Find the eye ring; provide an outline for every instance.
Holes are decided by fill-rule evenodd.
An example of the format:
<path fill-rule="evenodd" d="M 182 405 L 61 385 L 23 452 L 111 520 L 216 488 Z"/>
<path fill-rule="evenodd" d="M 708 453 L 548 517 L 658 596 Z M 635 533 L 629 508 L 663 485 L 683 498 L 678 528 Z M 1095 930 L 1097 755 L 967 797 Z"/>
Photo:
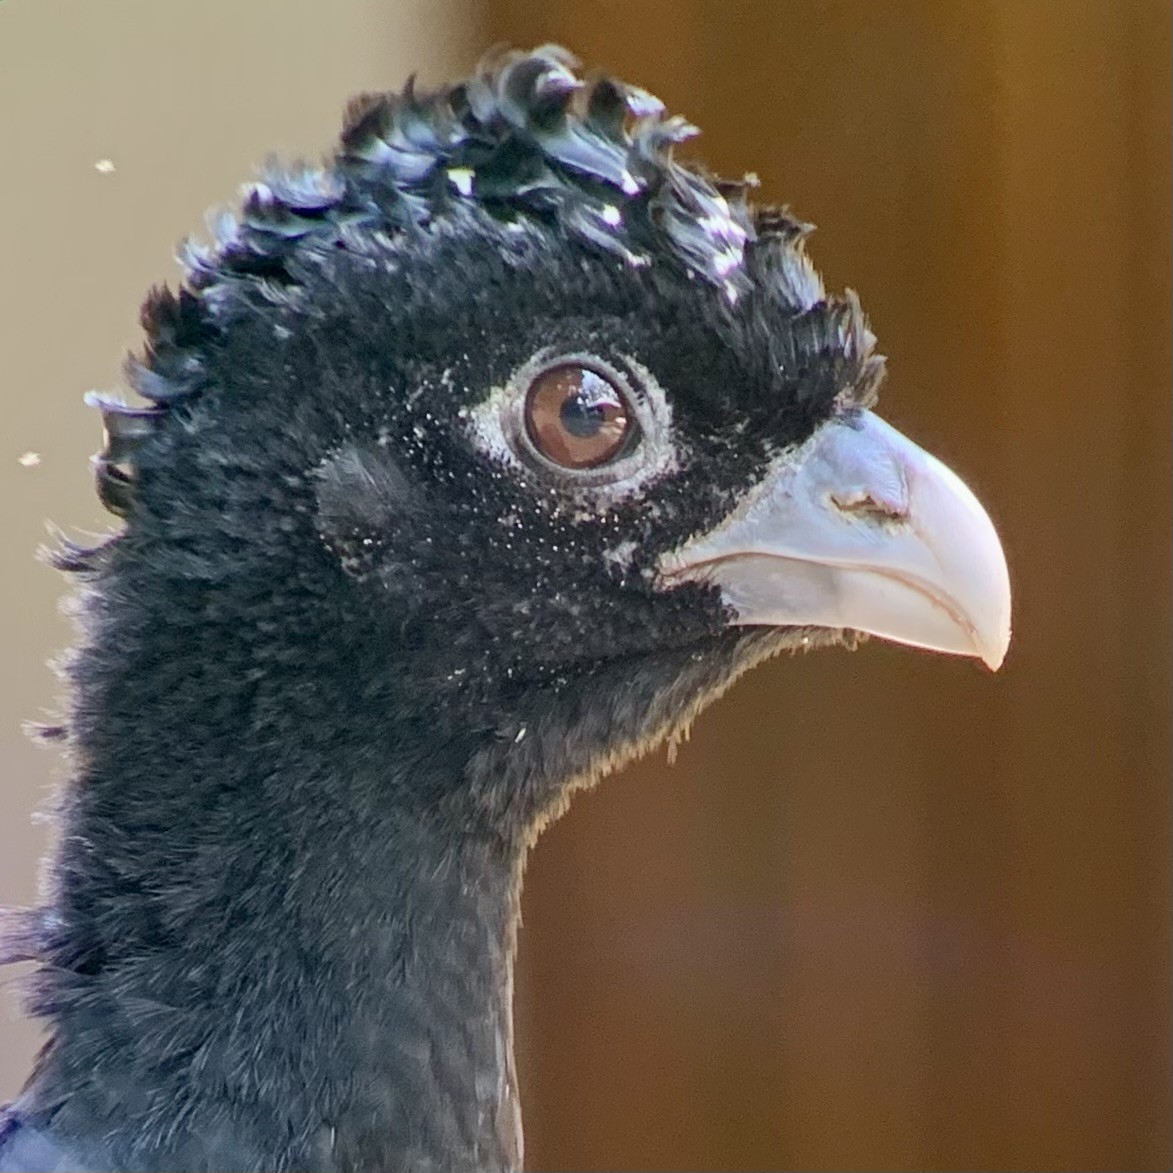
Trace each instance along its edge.
<path fill-rule="evenodd" d="M 607 466 L 628 453 L 639 440 L 640 428 L 635 407 L 620 379 L 590 363 L 569 358 L 545 366 L 533 375 L 526 390 L 522 418 L 527 439 L 539 456 L 558 468 L 575 473 Z"/>
<path fill-rule="evenodd" d="M 560 487 L 575 490 L 597 490 L 642 476 L 653 449 L 658 450 L 667 437 L 667 413 L 649 395 L 649 389 L 662 396 L 649 373 L 633 359 L 623 355 L 621 362 L 611 361 L 589 351 L 570 350 L 560 351 L 550 347 L 542 349 L 510 378 L 502 418 L 504 435 L 513 451 L 529 468 Z M 584 461 L 578 468 L 546 454 L 527 418 L 531 397 L 548 373 L 572 368 L 590 373 L 596 391 L 605 390 L 614 405 L 623 404 L 628 424 L 622 442 L 594 461 Z"/>
<path fill-rule="evenodd" d="M 545 485 L 552 494 L 569 493 L 581 502 L 589 500 L 597 504 L 627 497 L 653 478 L 677 468 L 682 451 L 672 424 L 672 411 L 666 395 L 654 374 L 633 354 L 623 353 L 605 358 L 590 350 L 543 346 L 503 382 L 492 388 L 485 400 L 461 412 L 474 446 L 495 462 L 502 462 L 527 479 Z M 531 385 L 547 370 L 573 365 L 592 369 L 622 393 L 634 419 L 625 443 L 604 463 L 577 469 L 566 467 L 544 456 L 526 427 L 525 410 Z"/>

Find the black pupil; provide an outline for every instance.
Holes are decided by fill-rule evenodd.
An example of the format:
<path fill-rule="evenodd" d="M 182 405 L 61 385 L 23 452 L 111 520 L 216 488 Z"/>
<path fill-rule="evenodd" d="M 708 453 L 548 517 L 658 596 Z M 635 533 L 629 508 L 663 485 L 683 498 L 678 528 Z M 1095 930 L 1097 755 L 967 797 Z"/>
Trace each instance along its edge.
<path fill-rule="evenodd" d="M 589 438 L 597 435 L 607 421 L 608 413 L 618 410 L 615 393 L 606 380 L 593 371 L 583 370 L 579 386 L 564 399 L 560 411 L 560 419 L 567 432 L 579 438 Z"/>

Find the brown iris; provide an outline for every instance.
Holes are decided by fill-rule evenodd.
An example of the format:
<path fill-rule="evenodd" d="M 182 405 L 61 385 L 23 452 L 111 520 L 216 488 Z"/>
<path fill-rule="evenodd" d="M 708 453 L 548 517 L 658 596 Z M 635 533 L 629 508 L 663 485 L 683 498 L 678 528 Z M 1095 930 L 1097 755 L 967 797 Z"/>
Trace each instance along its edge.
<path fill-rule="evenodd" d="M 549 369 L 536 377 L 529 388 L 525 409 L 525 426 L 531 442 L 546 460 L 569 469 L 587 469 L 609 462 L 622 450 L 635 425 L 633 414 L 623 393 L 610 379 L 589 367 L 567 364 Z"/>

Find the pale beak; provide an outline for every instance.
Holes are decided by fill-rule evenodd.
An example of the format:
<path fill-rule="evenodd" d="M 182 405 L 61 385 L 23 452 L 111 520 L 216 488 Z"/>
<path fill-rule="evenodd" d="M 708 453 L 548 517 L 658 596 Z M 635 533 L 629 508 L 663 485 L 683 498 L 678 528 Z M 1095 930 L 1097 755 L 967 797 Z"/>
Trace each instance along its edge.
<path fill-rule="evenodd" d="M 992 670 L 1000 667 L 1009 645 L 1011 601 L 1006 559 L 991 520 L 968 487 L 951 470 L 873 414 L 866 412 L 824 424 L 802 448 L 778 458 L 768 475 L 722 523 L 664 558 L 659 566 L 666 585 L 694 579 L 718 585 L 736 624 L 854 629 L 903 644 L 981 658 Z"/>

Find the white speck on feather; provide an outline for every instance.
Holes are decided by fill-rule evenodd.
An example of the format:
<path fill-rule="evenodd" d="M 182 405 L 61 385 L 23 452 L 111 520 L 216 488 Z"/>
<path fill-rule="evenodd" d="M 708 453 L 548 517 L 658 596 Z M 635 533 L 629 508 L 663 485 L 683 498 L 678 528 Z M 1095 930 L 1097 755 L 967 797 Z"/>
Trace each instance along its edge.
<path fill-rule="evenodd" d="M 18 462 L 22 467 L 31 468 L 40 465 L 41 461 L 41 457 L 39 453 L 32 451 L 27 451 L 18 458 Z"/>
<path fill-rule="evenodd" d="M 630 568 L 633 557 L 637 547 L 636 540 L 626 539 L 616 545 L 605 550 L 603 556 L 606 561 L 616 567 L 625 570 Z"/>
<path fill-rule="evenodd" d="M 474 173 L 470 168 L 448 168 L 447 175 L 448 179 L 460 194 L 465 197 L 470 197 L 473 193 Z"/>
<path fill-rule="evenodd" d="M 96 171 L 102 174 L 110 174 L 115 172 L 116 168 L 114 162 L 108 158 L 101 158 L 94 163 L 94 167 Z"/>

